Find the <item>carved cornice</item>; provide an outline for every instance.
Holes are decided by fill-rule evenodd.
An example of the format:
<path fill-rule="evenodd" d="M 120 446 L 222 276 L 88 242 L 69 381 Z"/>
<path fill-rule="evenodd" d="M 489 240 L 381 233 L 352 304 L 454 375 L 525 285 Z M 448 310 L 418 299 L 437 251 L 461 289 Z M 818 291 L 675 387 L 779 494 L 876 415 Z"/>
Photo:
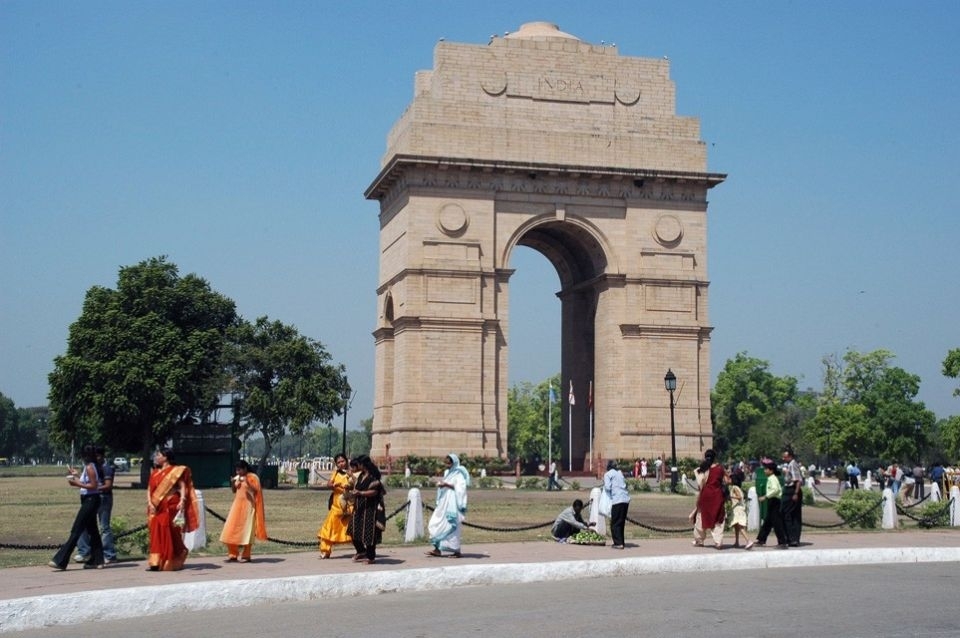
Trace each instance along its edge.
<path fill-rule="evenodd" d="M 656 336 L 680 339 L 708 339 L 714 327 L 700 326 L 651 325 L 643 324 L 620 324 L 621 335 L 626 338 L 636 338 Z"/>
<path fill-rule="evenodd" d="M 412 189 L 436 189 L 501 193 L 534 194 L 567 197 L 612 198 L 624 200 L 646 200 L 660 202 L 693 202 L 706 204 L 706 191 L 725 180 L 726 174 L 676 171 L 627 169 L 612 167 L 584 166 L 395 155 L 365 191 L 365 198 L 379 200 L 383 206 L 388 206 L 403 193 Z"/>

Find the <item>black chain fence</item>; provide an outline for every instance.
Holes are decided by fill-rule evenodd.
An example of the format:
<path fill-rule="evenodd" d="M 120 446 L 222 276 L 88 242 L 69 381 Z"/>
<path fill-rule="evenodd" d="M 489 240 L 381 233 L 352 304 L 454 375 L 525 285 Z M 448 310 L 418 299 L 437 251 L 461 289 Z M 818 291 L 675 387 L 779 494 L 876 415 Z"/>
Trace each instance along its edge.
<path fill-rule="evenodd" d="M 924 498 L 908 506 L 895 505 L 899 514 L 917 522 L 920 527 L 934 527 L 940 524 L 944 515 L 948 515 L 953 499 L 945 502 L 942 509 L 924 516 L 915 516 L 907 511 L 929 499 L 928 493 Z M 801 526 L 817 529 L 833 529 L 855 524 L 873 514 L 886 501 L 886 496 L 868 510 L 848 519 L 843 519 L 833 524 L 818 524 L 803 522 Z M 507 533 L 528 531 L 550 527 L 554 521 L 550 521 L 514 527 L 496 527 L 464 521 L 463 526 L 485 531 Z M 680 528 L 666 528 L 645 524 L 628 516 L 626 520 L 633 525 L 654 532 L 664 534 L 689 534 L 694 530 L 693 526 Z M 10 543 L 0 543 L 0 549 L 51 551 L 59 549 L 59 544 L 42 544 L 34 545 Z M 281 545 L 295 547 L 315 547 L 319 543 L 315 540 L 303 541 L 296 541 L 273 538 L 268 536 L 267 540 Z M 398 507 L 385 518 L 389 521 L 408 509 L 411 503 L 407 501 Z M 116 539 L 140 532 L 148 528 L 145 524 L 138 527 L 115 534 Z M 209 507 L 204 507 L 205 511 L 221 522 L 225 522 L 226 518 Z M 814 490 L 831 503 L 838 502 L 829 499 L 814 485 Z M 423 508 L 430 512 L 436 511 L 434 507 L 424 503 Z M 586 503 L 585 507 L 591 506 L 592 500 Z"/>

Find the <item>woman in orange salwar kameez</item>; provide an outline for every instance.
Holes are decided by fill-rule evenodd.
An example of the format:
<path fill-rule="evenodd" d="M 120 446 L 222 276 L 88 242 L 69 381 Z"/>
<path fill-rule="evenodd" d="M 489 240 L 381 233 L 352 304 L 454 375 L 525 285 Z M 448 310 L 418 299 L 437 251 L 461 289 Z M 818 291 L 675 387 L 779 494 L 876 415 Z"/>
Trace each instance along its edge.
<path fill-rule="evenodd" d="M 174 571 L 182 569 L 188 553 L 183 540 L 183 533 L 197 529 L 199 522 L 199 513 L 189 467 L 174 464 L 174 452 L 168 448 L 163 448 L 155 454 L 155 467 L 150 476 L 147 498 L 148 522 L 150 540 L 148 562 L 150 571 Z"/>
<path fill-rule="evenodd" d="M 347 470 L 348 462 L 346 456 L 341 453 L 335 456 L 336 470 L 331 477 L 327 485 L 332 491 L 329 502 L 329 510 L 322 526 L 317 533 L 320 543 L 320 557 L 324 559 L 329 558 L 334 545 L 348 543 L 352 541 L 349 531 L 349 524 L 353 509 L 352 502 L 347 499 L 347 492 L 353 488 L 355 478 Z"/>
<path fill-rule="evenodd" d="M 250 472 L 248 463 L 240 459 L 235 468 L 237 474 L 230 480 L 235 497 L 219 540 L 227 546 L 229 561 L 250 562 L 252 549 L 254 538 L 267 540 L 261 484 L 257 475 Z"/>

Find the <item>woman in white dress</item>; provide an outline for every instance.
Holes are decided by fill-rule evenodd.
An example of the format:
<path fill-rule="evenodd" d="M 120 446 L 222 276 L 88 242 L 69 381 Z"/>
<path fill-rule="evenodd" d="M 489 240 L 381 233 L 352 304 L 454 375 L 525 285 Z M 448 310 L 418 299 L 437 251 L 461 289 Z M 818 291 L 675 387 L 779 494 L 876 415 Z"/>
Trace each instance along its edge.
<path fill-rule="evenodd" d="M 461 541 L 462 525 L 467 509 L 467 488 L 470 483 L 469 473 L 460 463 L 458 456 L 452 453 L 445 458 L 446 468 L 444 475 L 438 482 L 436 506 L 428 524 L 428 530 L 433 548 L 427 555 L 437 557 L 441 557 L 443 551 L 451 551 L 451 557 L 458 559 L 461 555 Z"/>

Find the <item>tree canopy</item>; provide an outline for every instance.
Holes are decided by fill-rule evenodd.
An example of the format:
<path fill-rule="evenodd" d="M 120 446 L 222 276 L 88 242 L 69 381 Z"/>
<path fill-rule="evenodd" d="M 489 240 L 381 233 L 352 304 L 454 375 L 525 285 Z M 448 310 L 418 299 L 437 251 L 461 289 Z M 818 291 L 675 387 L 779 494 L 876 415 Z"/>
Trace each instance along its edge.
<path fill-rule="evenodd" d="M 80 317 L 70 326 L 66 353 L 55 358 L 50 380 L 51 433 L 64 446 L 74 439 L 106 442 L 113 448 L 127 451 L 140 450 L 146 458 L 154 444 L 168 441 L 175 425 L 188 417 L 206 414 L 214 406 L 223 383 L 223 359 L 227 330 L 237 319 L 233 301 L 211 289 L 206 281 L 193 274 L 180 277 L 177 266 L 158 256 L 120 270 L 116 289 L 95 286 L 88 290 Z"/>
<path fill-rule="evenodd" d="M 748 356 L 747 352 L 741 352 L 727 362 L 719 374 L 711 396 L 715 433 L 714 445 L 718 451 L 736 457 L 755 458 L 762 454 L 771 454 L 784 445 L 792 442 L 793 431 L 785 426 L 795 423 L 795 419 L 788 418 L 791 407 L 795 405 L 798 397 L 797 380 L 790 376 L 779 377 L 772 374 L 767 361 Z"/>
<path fill-rule="evenodd" d="M 920 378 L 892 365 L 893 353 L 881 349 L 866 353 L 848 350 L 840 360 L 834 355 L 823 358 L 825 386 L 816 417 L 807 424 L 805 431 L 809 438 L 817 441 L 819 449 L 838 462 L 866 458 L 894 461 L 917 461 L 924 452 L 926 444 L 933 439 L 935 416 L 915 399 L 919 390 Z"/>
<path fill-rule="evenodd" d="M 265 443 L 261 463 L 269 456 L 273 443 L 288 432 L 294 435 L 301 435 L 313 421 L 328 422 L 336 414 L 342 413 L 347 382 L 343 366 L 331 363 L 331 357 L 321 343 L 301 335 L 296 328 L 262 316 L 253 323 L 242 321 L 231 332 L 232 344 L 228 369 L 233 380 L 229 389 L 234 397 L 234 407 L 241 419 L 241 426 L 246 433 L 253 429 L 262 434 Z"/>
<path fill-rule="evenodd" d="M 558 374 L 536 385 L 528 382 L 523 382 L 511 387 L 508 393 L 508 453 L 512 458 L 520 457 L 530 460 L 537 458 L 546 460 L 551 447 L 547 433 L 552 430 L 552 448 L 553 458 L 560 460 L 562 453 L 561 405 L 555 401 L 551 409 L 549 405 L 551 383 L 554 390 L 554 397 L 558 396 L 559 391 L 560 375 Z M 552 428 L 547 426 L 548 416 L 551 416 Z"/>
<path fill-rule="evenodd" d="M 949 351 L 943 363 L 943 373 L 946 377 L 957 379 L 960 375 L 960 347 Z M 960 396 L 960 385 L 952 391 L 954 396 Z"/>

